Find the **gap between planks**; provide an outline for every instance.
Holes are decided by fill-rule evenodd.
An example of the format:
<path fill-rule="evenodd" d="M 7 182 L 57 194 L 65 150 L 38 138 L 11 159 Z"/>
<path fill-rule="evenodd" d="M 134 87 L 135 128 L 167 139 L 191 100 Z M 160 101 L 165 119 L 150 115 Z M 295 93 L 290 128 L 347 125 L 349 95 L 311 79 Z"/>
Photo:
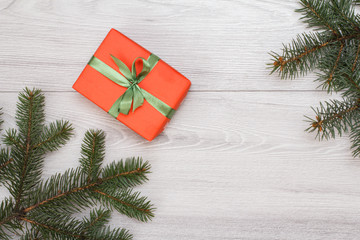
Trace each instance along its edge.
<path fill-rule="evenodd" d="M 305 92 L 303 93 L 308 93 L 315 92 L 313 93 L 320 92 L 325 92 L 325 90 L 298 90 L 286 89 L 284 90 L 189 90 L 189 92 L 211 93 L 219 92 L 220 93 L 225 93 L 227 92 L 232 93 L 236 92 L 247 93 L 280 93 L 287 92 L 298 93 Z M 77 92 L 74 90 L 70 91 L 70 90 L 51 91 L 47 90 L 43 90 L 43 92 L 48 93 L 57 93 L 59 92 L 68 93 Z M 21 90 L 17 91 L 13 90 L 6 91 L 0 90 L 0 93 L 17 93 Z"/>

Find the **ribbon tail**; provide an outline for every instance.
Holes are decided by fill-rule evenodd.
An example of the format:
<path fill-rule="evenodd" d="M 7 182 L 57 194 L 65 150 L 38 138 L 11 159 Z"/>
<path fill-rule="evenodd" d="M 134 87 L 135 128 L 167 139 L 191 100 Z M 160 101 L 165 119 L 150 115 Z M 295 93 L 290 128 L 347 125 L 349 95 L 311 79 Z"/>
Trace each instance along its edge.
<path fill-rule="evenodd" d="M 119 112 L 123 114 L 128 115 L 129 111 L 130 111 L 133 100 L 134 93 L 132 87 L 128 88 L 122 96 L 122 100 L 120 101 L 119 108 Z"/>
<path fill-rule="evenodd" d="M 174 114 L 176 110 L 172 108 L 162 101 L 146 91 L 146 90 L 143 89 L 141 87 L 140 90 L 142 94 L 149 104 L 151 105 L 158 111 L 163 115 L 168 118 L 171 119 Z"/>
<path fill-rule="evenodd" d="M 133 103 L 133 112 L 139 107 L 143 105 L 144 99 L 144 97 L 139 87 L 136 84 L 136 88 L 132 91 L 134 92 Z"/>
<path fill-rule="evenodd" d="M 108 113 L 114 117 L 115 118 L 117 118 L 120 113 L 127 115 L 128 115 L 129 111 L 130 111 L 133 100 L 134 92 L 133 94 L 133 90 L 131 87 L 127 89 L 124 94 L 119 97 L 115 102 L 110 109 Z"/>

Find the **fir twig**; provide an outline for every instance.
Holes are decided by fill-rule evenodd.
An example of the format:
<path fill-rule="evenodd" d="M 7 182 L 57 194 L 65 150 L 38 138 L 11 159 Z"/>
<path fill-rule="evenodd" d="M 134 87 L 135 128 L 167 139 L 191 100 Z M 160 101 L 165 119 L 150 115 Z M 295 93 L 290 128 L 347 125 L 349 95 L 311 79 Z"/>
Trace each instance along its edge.
<path fill-rule="evenodd" d="M 42 164 L 47 152 L 55 151 L 67 143 L 73 133 L 73 129 L 70 123 L 66 121 L 56 121 L 45 126 L 44 97 L 40 90 L 25 89 L 19 96 L 16 115 L 18 129 L 6 130 L 4 141 L 7 148 L 0 149 L 0 182 L 9 190 L 11 197 L 5 199 L 0 205 L 0 239 L 12 239 L 17 234 L 22 240 L 47 239 L 111 239 L 132 239 L 132 235 L 126 230 L 121 228 L 111 229 L 105 226 L 110 217 L 111 210 L 113 209 L 129 217 L 146 222 L 152 218 L 154 209 L 151 203 L 137 192 L 133 192 L 132 188 L 147 181 L 150 168 L 149 162 L 143 162 L 141 158 L 129 158 L 124 161 L 114 162 L 102 167 L 105 155 L 105 133 L 99 130 L 90 130 L 86 132 L 81 149 L 80 167 L 56 174 L 46 180 L 41 180 Z M 89 218 L 76 219 L 71 215 L 89 207 L 94 207 L 101 204 L 103 208 L 92 210 Z"/>
<path fill-rule="evenodd" d="M 317 131 L 316 137 L 320 139 L 326 139 L 349 132 L 353 143 L 352 147 L 355 156 L 360 154 L 360 128 L 358 125 L 360 118 L 360 68 L 358 62 L 360 51 L 360 16 L 355 13 L 354 5 L 360 1 L 344 0 L 300 0 L 301 7 L 296 11 L 302 14 L 301 18 L 310 28 L 314 28 L 317 32 L 309 33 L 305 33 L 297 37 L 290 45 L 284 45 L 281 55 L 274 52 L 270 53 L 274 62 L 272 66 L 272 73 L 278 72 L 281 78 L 293 78 L 306 73 L 311 70 L 319 70 L 317 81 L 321 82 L 321 87 L 329 92 L 333 91 L 338 92 L 344 97 L 342 101 L 336 100 L 320 103 L 320 107 L 314 108 L 315 118 L 306 117 L 311 124 L 307 130 L 310 132 Z"/>

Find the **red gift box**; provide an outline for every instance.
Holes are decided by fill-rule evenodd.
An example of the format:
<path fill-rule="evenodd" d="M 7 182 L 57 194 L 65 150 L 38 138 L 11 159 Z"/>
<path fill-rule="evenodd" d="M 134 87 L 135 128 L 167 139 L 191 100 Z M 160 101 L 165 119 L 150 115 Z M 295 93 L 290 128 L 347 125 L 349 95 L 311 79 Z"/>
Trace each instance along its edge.
<path fill-rule="evenodd" d="M 145 98 L 143 104 L 134 111 L 130 110 L 127 115 L 119 112 L 117 116 L 113 114 L 113 109 L 118 109 L 116 104 L 125 94 L 128 88 L 120 85 L 109 78 L 96 68 L 93 64 L 89 65 L 94 58 L 109 67 L 111 71 L 115 71 L 123 77 L 124 75 L 119 68 L 112 56 L 120 60 L 130 69 L 135 59 L 140 58 L 151 60 L 151 53 L 124 35 L 112 28 L 95 53 L 92 59 L 82 72 L 73 86 L 74 89 L 106 111 L 111 113 L 114 117 L 146 139 L 150 141 L 162 132 L 172 114 L 166 116 L 160 111 L 153 106 L 149 98 Z M 174 111 L 178 108 L 190 88 L 191 82 L 177 71 L 160 59 L 159 59 L 141 82 L 137 84 L 136 88 L 146 92 L 153 96 L 158 101 Z M 135 66 L 138 73 L 141 71 L 141 62 L 137 61 Z M 142 64 L 143 70 L 146 62 Z"/>

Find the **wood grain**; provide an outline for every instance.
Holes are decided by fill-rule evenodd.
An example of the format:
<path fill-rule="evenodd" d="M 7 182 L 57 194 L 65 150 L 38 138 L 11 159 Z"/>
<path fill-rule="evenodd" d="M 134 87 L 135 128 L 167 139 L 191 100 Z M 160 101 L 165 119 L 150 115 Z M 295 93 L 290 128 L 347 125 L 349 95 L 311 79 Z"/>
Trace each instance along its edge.
<path fill-rule="evenodd" d="M 269 77 L 269 70 L 266 64 L 271 63 L 268 52 L 280 50 L 282 42 L 287 43 L 297 34 L 307 30 L 305 25 L 298 21 L 299 14 L 294 13 L 294 9 L 299 6 L 295 0 L 289 1 L 259 0 L 249 1 L 245 0 L 235 1 L 221 0 L 216 2 L 207 0 L 165 1 L 155 0 L 151 1 L 135 0 L 131 2 L 110 0 L 94 1 L 83 0 L 79 1 L 65 0 L 56 1 L 44 0 L 16 0 L 3 3 L 0 12 L 1 51 L 0 58 L 0 86 L 3 91 L 18 91 L 25 85 L 34 85 L 47 91 L 71 91 L 72 85 L 110 28 L 114 27 L 159 56 L 191 80 L 193 84 L 192 91 L 203 90 L 312 90 L 316 87 L 311 78 L 299 78 L 294 85 L 290 81 L 279 84 L 272 83 L 281 81 L 275 76 Z"/>
<path fill-rule="evenodd" d="M 48 156 L 44 171 L 44 178 L 72 167 L 78 166 L 79 151 L 82 137 L 87 128 L 101 128 L 107 132 L 107 153 L 106 162 L 139 154 L 153 165 L 149 183 L 141 188 L 144 194 L 149 195 L 157 207 L 156 218 L 149 224 L 139 223 L 115 214 L 111 223 L 115 226 L 121 224 L 134 232 L 137 239 L 322 239 L 355 239 L 359 232 L 360 217 L 359 161 L 352 158 L 349 149 L 349 143 L 346 137 L 335 141 L 323 142 L 314 141 L 313 136 L 302 132 L 306 125 L 303 121 L 303 113 L 311 113 L 307 106 L 326 97 L 326 94 L 274 92 L 266 94 L 262 93 L 190 93 L 165 131 L 152 142 L 146 142 L 79 94 L 70 92 L 58 93 L 46 93 L 47 103 L 46 111 L 48 120 L 53 121 L 61 117 L 71 120 L 76 130 L 76 136 L 61 150 Z M 0 98 L 4 106 L 5 128 L 14 127 L 14 114 L 16 95 L 12 93 L 3 93 Z M 219 110 L 214 112 L 215 103 Z"/>
<path fill-rule="evenodd" d="M 77 133 L 64 148 L 46 157 L 43 178 L 78 165 L 79 151 L 84 132 L 90 128 L 103 129 L 107 134 L 107 150 L 106 163 L 135 155 L 150 161 L 152 169 L 149 182 L 139 189 L 156 204 L 156 216 L 152 222 L 144 224 L 114 213 L 110 226 L 122 226 L 134 233 L 134 239 L 298 239 L 360 239 L 360 161 L 352 158 L 348 137 L 322 142 L 314 140 L 314 135 L 305 133 L 304 114 L 312 115 L 310 108 L 322 100 L 338 97 L 315 90 L 314 75 L 299 78 L 293 81 L 282 81 L 276 76 L 270 76 L 266 68 L 269 58 L 267 52 L 281 48 L 281 43 L 290 41 L 295 34 L 308 30 L 297 20 L 300 16 L 292 11 L 298 6 L 298 1 L 252 0 L 207 0 L 189 1 L 138 0 L 128 1 L 104 0 L 0 0 L 0 105 L 4 112 L 4 129 L 15 127 L 15 114 L 17 94 L 25 86 L 42 88 L 45 92 L 47 121 L 65 118 L 73 123 Z M 147 142 L 70 88 L 107 32 L 112 26 L 158 55 L 190 79 L 193 83 L 190 93 L 163 133 L 152 142 Z M 1 198 L 9 195 L 4 188 L 0 188 Z"/>

